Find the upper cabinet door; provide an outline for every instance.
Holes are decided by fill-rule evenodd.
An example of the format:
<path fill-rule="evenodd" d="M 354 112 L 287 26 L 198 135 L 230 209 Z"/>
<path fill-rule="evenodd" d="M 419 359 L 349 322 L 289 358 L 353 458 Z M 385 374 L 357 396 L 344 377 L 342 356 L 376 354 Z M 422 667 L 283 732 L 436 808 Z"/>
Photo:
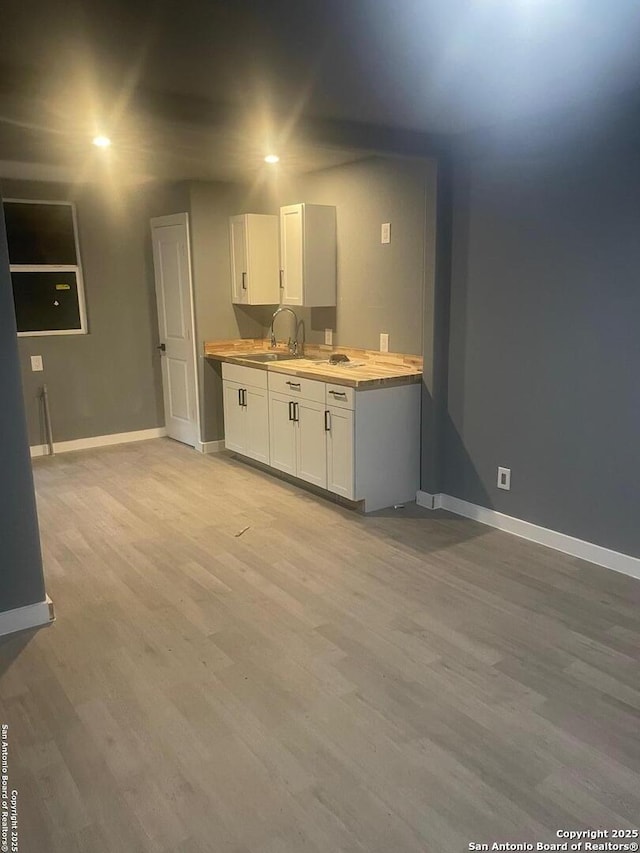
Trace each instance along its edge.
<path fill-rule="evenodd" d="M 303 222 L 304 212 L 303 205 L 299 204 L 281 208 L 280 219 L 282 295 L 282 304 L 303 306 Z"/>
<path fill-rule="evenodd" d="M 248 287 L 247 283 L 248 273 L 246 217 L 242 215 L 231 217 L 230 222 L 230 243 L 232 286 L 232 302 L 237 304 L 248 303 Z"/>
<path fill-rule="evenodd" d="M 282 304 L 313 307 L 336 306 L 336 208 L 332 206 L 309 204 L 304 203 L 282 207 L 280 213 Z"/>
<path fill-rule="evenodd" d="M 272 305 L 278 304 L 280 299 L 278 248 L 278 216 L 254 214 L 244 214 L 230 217 L 230 238 L 232 285 L 232 302 L 237 304 Z"/>

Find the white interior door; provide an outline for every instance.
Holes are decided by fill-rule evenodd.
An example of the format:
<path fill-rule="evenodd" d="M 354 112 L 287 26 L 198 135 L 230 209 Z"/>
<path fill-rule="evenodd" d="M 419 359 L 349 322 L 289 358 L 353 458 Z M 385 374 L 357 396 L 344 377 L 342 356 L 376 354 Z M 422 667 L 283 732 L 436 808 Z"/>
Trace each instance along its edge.
<path fill-rule="evenodd" d="M 160 341 L 166 429 L 170 437 L 195 447 L 199 442 L 199 421 L 194 322 L 191 270 L 189 247 L 188 213 L 151 219 L 156 292 Z"/>

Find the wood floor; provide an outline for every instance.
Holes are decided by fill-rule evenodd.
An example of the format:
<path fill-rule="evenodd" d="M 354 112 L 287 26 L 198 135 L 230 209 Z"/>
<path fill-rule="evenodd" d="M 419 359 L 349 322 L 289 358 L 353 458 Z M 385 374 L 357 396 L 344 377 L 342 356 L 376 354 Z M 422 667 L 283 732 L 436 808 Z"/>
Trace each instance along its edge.
<path fill-rule="evenodd" d="M 468 851 L 470 842 L 553 841 L 557 829 L 636 828 L 640 811 L 640 582 L 452 516 L 409 507 L 365 518 L 223 456 L 205 457 L 165 439 L 38 460 L 35 469 L 48 586 L 59 620 L 50 628 L 9 638 L 0 645 L 0 721 L 9 725 L 11 787 L 19 789 L 21 853 L 136 853 L 146 851 L 180 853 L 414 853 Z"/>

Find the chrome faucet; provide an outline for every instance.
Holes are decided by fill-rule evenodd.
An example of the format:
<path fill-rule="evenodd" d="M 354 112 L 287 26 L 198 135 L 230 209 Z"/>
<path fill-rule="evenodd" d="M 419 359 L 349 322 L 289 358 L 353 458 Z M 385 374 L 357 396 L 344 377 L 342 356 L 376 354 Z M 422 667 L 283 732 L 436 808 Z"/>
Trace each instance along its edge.
<path fill-rule="evenodd" d="M 287 311 L 293 315 L 295 322 L 295 336 L 292 341 L 291 337 L 289 337 L 287 345 L 290 353 L 295 356 L 301 354 L 301 348 L 298 342 L 298 332 L 299 322 L 295 311 L 287 306 L 280 306 L 274 313 L 272 317 L 270 336 L 270 345 L 273 349 L 276 345 L 276 340 L 274 332 L 274 325 L 276 317 L 281 313 Z"/>

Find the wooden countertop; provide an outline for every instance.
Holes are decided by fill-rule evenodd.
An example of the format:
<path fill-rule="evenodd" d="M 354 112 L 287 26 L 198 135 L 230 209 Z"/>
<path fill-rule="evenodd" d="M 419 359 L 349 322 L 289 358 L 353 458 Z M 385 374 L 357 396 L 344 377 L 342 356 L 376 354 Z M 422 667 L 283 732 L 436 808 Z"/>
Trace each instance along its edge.
<path fill-rule="evenodd" d="M 260 339 L 238 339 L 208 342 L 204 346 L 204 353 L 207 358 L 305 378 L 314 379 L 363 390 L 374 388 L 420 383 L 423 361 L 419 356 L 363 350 L 345 347 L 332 347 L 310 344 L 304 346 L 305 357 L 271 362 L 258 362 L 250 360 L 247 356 L 272 352 L 287 352 L 286 345 L 278 344 L 275 349 L 271 349 L 268 341 Z M 328 360 L 331 353 L 340 353 L 348 356 L 350 360 L 347 364 L 330 365 Z"/>

